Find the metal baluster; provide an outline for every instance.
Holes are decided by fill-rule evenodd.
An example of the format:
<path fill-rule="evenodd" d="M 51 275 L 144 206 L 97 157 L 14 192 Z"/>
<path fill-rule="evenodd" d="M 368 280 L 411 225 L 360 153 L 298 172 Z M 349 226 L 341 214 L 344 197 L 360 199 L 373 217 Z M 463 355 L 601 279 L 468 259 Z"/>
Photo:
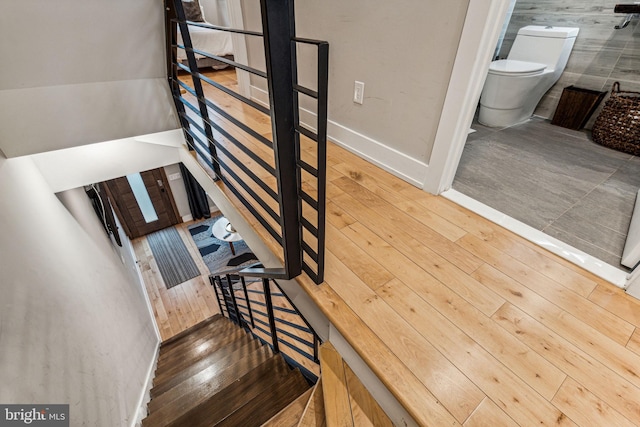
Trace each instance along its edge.
<path fill-rule="evenodd" d="M 318 350 L 319 344 L 319 340 L 317 335 L 313 331 L 313 340 L 314 338 L 313 347 L 313 358 L 315 363 L 319 363 Z"/>
<path fill-rule="evenodd" d="M 273 349 L 274 353 L 279 353 L 279 346 L 277 337 L 277 333 L 272 302 L 270 288 L 270 280 L 263 278 L 262 280 L 264 292 L 265 300 L 266 307 L 268 316 L 272 339 Z"/>
<path fill-rule="evenodd" d="M 214 277 L 210 276 L 209 275 L 209 280 L 211 285 L 214 289 L 221 314 L 223 314 L 223 310 L 221 301 L 217 286 L 216 285 Z"/>
<path fill-rule="evenodd" d="M 220 178 L 221 172 L 217 151 L 215 147 L 215 141 L 210 123 L 207 106 L 204 100 L 205 97 L 195 56 L 188 26 L 186 23 L 186 16 L 181 1 L 177 0 L 173 0 L 174 8 L 179 21 L 178 23 L 186 53 L 193 84 L 198 100 L 200 115 L 203 121 L 203 125 L 208 142 L 210 154 L 214 160 L 213 165 L 215 174 Z"/>
<path fill-rule="evenodd" d="M 228 300 L 225 296 L 223 284 L 220 276 L 216 276 L 216 280 L 219 284 L 222 295 L 225 305 L 227 312 L 227 316 L 231 321 L 231 312 Z"/>
<path fill-rule="evenodd" d="M 240 278 L 242 285 L 249 315 L 252 329 L 253 328 L 255 328 L 255 324 L 253 314 L 251 307 L 251 305 L 248 294 L 247 289 L 245 278 L 242 275 Z"/>
<path fill-rule="evenodd" d="M 237 323 L 240 326 L 244 326 L 242 316 L 239 310 L 235 296 L 235 291 L 234 293 L 233 285 L 231 280 L 231 276 L 227 273 L 226 278 L 231 298 L 235 313 L 236 313 Z"/>

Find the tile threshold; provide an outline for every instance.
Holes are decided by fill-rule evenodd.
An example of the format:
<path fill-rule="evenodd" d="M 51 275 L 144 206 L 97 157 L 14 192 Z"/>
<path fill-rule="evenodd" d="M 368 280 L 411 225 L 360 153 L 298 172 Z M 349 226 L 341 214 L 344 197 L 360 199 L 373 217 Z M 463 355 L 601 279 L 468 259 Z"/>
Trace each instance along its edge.
<path fill-rule="evenodd" d="M 542 247 L 559 256 L 579 266 L 616 286 L 625 289 L 628 284 L 628 273 L 565 243 L 503 213 L 453 189 L 449 189 L 439 195 L 489 220 L 535 244 Z"/>

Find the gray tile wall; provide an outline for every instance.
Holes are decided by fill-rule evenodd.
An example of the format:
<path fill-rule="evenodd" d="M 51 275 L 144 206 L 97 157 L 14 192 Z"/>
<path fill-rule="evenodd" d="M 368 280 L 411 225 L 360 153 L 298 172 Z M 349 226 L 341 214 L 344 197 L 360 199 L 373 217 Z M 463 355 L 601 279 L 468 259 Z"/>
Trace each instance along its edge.
<path fill-rule="evenodd" d="M 545 118 L 552 118 L 563 90 L 567 86 L 573 85 L 588 89 L 609 91 L 614 81 L 620 81 L 622 90 L 640 91 L 640 28 L 638 19 L 634 19 L 625 29 L 615 31 L 614 26 L 619 23 L 625 15 L 612 12 L 616 3 L 626 3 L 620 0 L 517 0 L 500 53 L 500 57 L 506 57 L 512 45 L 518 29 L 527 25 L 549 25 L 581 28 L 565 71 L 558 82 L 543 98 L 536 109 L 535 114 Z M 590 128 L 598 112 L 598 110 L 592 117 L 586 128 Z"/>

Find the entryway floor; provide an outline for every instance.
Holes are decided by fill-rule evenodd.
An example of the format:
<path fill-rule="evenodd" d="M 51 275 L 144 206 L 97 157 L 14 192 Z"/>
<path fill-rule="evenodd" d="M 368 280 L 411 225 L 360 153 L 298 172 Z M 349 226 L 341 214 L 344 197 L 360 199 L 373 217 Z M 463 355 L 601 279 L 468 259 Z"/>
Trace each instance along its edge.
<path fill-rule="evenodd" d="M 604 147 L 593 142 L 588 131 L 575 131 L 552 125 L 548 120 L 534 118 L 524 124 L 502 129 L 491 128 L 475 123 L 471 127 L 477 131 L 469 135 L 453 185 L 454 189 L 578 249 L 621 269 L 626 269 L 620 262 L 637 192 L 640 185 L 640 158 Z"/>
<path fill-rule="evenodd" d="M 157 263 L 149 246 L 146 236 L 135 239 L 132 242 L 140 269 L 150 300 L 161 336 L 163 341 L 220 312 L 215 293 L 208 280 L 209 271 L 202 258 L 195 243 L 191 237 L 188 228 L 194 221 L 179 224 L 175 227 L 200 271 L 201 275 L 171 288 L 167 289 L 159 270 Z"/>

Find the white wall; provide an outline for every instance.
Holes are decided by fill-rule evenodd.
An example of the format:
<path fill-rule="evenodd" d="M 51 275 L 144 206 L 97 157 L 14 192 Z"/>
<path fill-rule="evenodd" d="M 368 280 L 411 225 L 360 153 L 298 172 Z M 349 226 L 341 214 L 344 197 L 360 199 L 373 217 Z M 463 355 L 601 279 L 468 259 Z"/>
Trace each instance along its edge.
<path fill-rule="evenodd" d="M 163 2 L 152 0 L 57 0 L 53 2 L 42 0 L 5 1 L 0 19 L 0 57 L 4 59 L 0 72 L 0 103 L 3 107 L 0 131 L 0 149 L 10 157 L 173 129 L 179 127 L 166 79 Z"/>
<path fill-rule="evenodd" d="M 85 185 L 124 176 L 128 174 L 152 169 L 163 166 L 174 164 L 180 161 L 178 149 L 184 141 L 181 129 L 159 133 L 69 148 L 37 154 L 30 156 L 43 174 L 47 182 L 54 192 L 59 192 Z"/>
<path fill-rule="evenodd" d="M 420 184 L 428 163 L 445 97 L 469 1 L 465 0 L 437 1 L 400 1 L 328 0 L 323 2 L 303 0 L 296 2 L 296 28 L 298 36 L 326 40 L 330 42 L 329 103 L 329 137 L 366 158 L 416 184 Z M 316 62 L 310 52 L 299 51 L 299 68 L 302 83 L 313 84 Z M 245 24 L 251 29 L 260 28 L 258 0 L 243 0 Z M 355 80 L 365 82 L 364 102 L 361 106 L 352 101 Z M 249 43 L 249 59 L 260 68 L 262 64 L 259 41 Z M 253 79 L 252 83 L 259 89 L 265 89 L 264 81 Z M 308 103 L 304 102 L 306 108 L 312 109 Z"/>
<path fill-rule="evenodd" d="M 227 5 L 227 0 L 200 0 L 199 2 L 204 10 L 205 16 L 205 20 L 210 23 L 216 25 L 225 26 L 229 26 L 230 22 Z"/>
<path fill-rule="evenodd" d="M 172 164 L 174 165 L 164 166 L 165 172 L 169 180 L 169 185 L 179 214 L 184 222 L 192 220 L 192 217 L 187 194 L 184 183 L 184 179 L 180 170 L 179 164 Z M 180 176 L 176 179 L 172 179 L 172 175 L 176 174 Z"/>
<path fill-rule="evenodd" d="M 64 206 L 49 187 L 30 158 L 0 159 L 0 254 L 0 326 L 0 401 L 4 403 L 70 403 L 71 425 L 104 426 L 120 426 L 132 423 L 145 385 L 150 365 L 154 359 L 158 341 L 142 289 L 130 276 L 118 255 L 109 248 L 108 240 L 93 234 L 98 231 L 97 218 L 79 191 L 73 191 L 61 196 L 80 220 L 82 226 Z"/>
<path fill-rule="evenodd" d="M 193 220 L 189 204 L 187 193 L 185 186 L 185 182 L 180 169 L 179 164 L 172 164 L 174 165 L 165 166 L 164 168 L 169 180 L 169 184 L 171 189 L 176 206 L 183 222 L 187 222 Z M 209 208 L 212 213 L 219 211 L 214 202 L 209 196 L 208 198 Z M 170 176 L 175 174 L 180 175 L 174 179 Z"/>

